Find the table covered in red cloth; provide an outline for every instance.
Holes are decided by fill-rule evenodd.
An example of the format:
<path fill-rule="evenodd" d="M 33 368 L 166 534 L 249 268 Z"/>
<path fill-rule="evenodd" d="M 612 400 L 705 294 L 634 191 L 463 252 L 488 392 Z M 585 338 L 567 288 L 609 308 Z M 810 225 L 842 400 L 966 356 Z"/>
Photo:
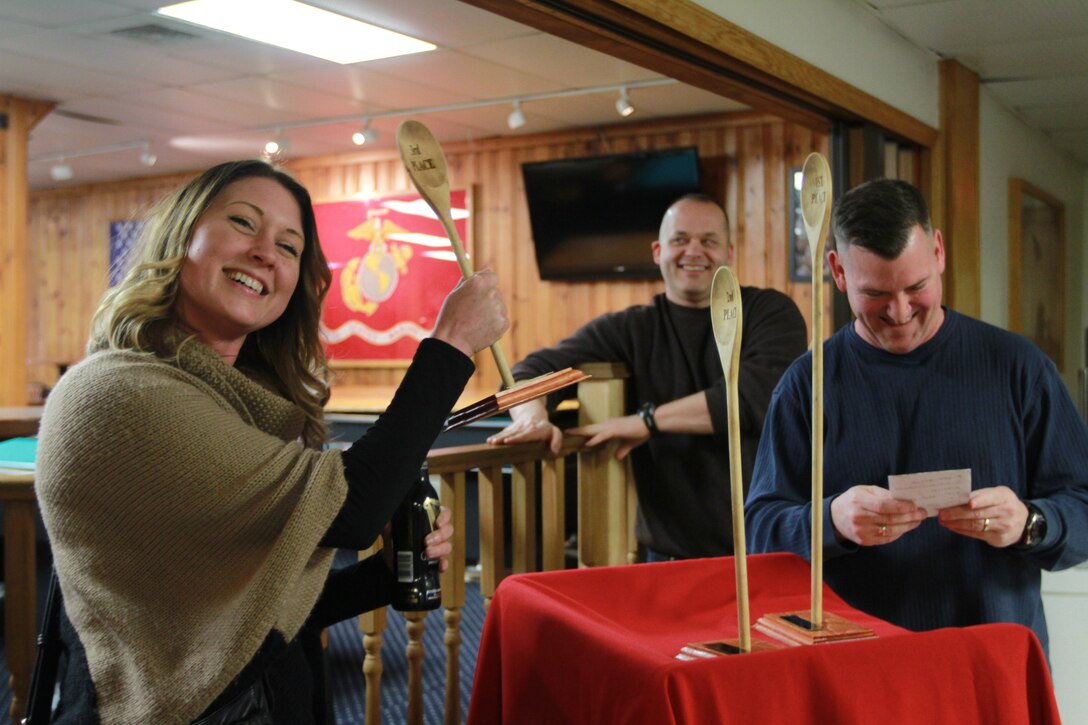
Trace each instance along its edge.
<path fill-rule="evenodd" d="M 1058 723 L 1059 717 L 1044 654 L 1032 631 L 1019 625 L 998 624 L 912 633 L 852 609 L 825 587 L 823 609 L 873 629 L 878 638 L 685 661 L 674 657 L 686 643 L 737 637 L 737 621 L 732 557 L 508 576 L 498 589 L 486 615 L 468 716 L 470 725 L 498 723 L 600 724 L 739 723 Z M 767 554 L 748 557 L 751 616 L 809 609 L 809 566 L 792 554 Z M 753 629 L 753 640 L 766 639 Z"/>

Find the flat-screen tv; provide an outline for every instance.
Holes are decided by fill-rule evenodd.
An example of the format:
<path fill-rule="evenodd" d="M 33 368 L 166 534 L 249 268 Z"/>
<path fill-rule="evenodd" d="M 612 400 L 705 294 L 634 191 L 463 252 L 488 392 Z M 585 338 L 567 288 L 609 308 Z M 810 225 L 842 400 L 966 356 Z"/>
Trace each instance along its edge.
<path fill-rule="evenodd" d="M 659 270 L 652 260 L 651 243 L 657 238 L 662 216 L 670 204 L 682 195 L 700 190 L 697 152 L 694 146 L 676 149 L 643 151 L 622 154 L 526 163 L 522 167 L 534 246 L 540 277 L 544 280 L 561 280 L 659 277 Z"/>

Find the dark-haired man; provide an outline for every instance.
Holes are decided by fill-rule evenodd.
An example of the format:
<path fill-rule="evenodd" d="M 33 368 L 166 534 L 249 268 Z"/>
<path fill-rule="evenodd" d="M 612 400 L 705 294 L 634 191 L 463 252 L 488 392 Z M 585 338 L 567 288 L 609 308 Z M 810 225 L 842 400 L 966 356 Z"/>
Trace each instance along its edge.
<path fill-rule="evenodd" d="M 941 306 L 945 257 L 941 232 L 932 228 L 922 193 L 905 182 L 882 179 L 864 184 L 846 193 L 835 207 L 830 265 L 837 287 L 847 295 L 856 319 L 825 343 L 824 572 L 828 585 L 854 607 L 913 630 L 994 622 L 1016 622 L 1033 628 L 1045 649 L 1048 643 L 1040 589 L 1040 571 L 1070 567 L 1088 558 L 1088 428 L 1078 414 L 1052 362 L 1027 340 Z M 810 556 L 811 353 L 797 360 L 780 380 L 769 409 L 746 507 L 748 542 L 753 551 L 789 551 Z M 969 502 L 932 512 L 893 497 L 884 484 L 890 475 L 971 469 Z"/>
<path fill-rule="evenodd" d="M 621 362 L 628 366 L 627 409 L 636 413 L 569 431 L 590 436 L 588 446 L 616 440 L 619 459 L 631 455 L 638 496 L 636 535 L 649 560 L 725 555 L 732 553 L 725 394 L 722 371 L 709 316 L 711 282 L 718 267 L 732 263 L 734 253 L 724 209 L 707 195 L 688 195 L 671 204 L 663 218 L 658 239 L 650 246 L 665 283 L 665 293 L 655 296 L 652 303 L 597 317 L 555 346 L 532 353 L 512 368 L 516 379 L 525 379 L 566 367 L 597 361 Z M 804 350 L 807 335 L 803 319 L 792 299 L 775 290 L 742 287 L 743 323 L 739 380 L 742 462 L 745 480 L 750 476 L 758 438 L 771 391 L 788 364 Z M 496 444 L 548 439 L 557 451 L 563 434 L 550 422 L 545 404 L 537 400 L 511 410 L 514 423 L 488 440 Z"/>

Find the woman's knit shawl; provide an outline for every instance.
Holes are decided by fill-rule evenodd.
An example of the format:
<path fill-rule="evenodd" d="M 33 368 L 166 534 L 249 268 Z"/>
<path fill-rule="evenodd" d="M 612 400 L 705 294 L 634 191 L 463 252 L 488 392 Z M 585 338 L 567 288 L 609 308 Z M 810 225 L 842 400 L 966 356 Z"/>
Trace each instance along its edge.
<path fill-rule="evenodd" d="M 228 365 L 207 347 L 194 341 L 184 345 L 175 362 L 131 352 L 106 351 L 94 354 L 68 372 L 49 396 L 41 424 L 36 480 L 37 494 L 50 538 L 67 612 L 84 646 L 103 723 L 186 723 L 198 716 L 243 668 L 273 628 L 290 641 L 304 623 L 321 590 L 335 552 L 317 545 L 345 500 L 347 488 L 340 453 L 306 450 L 298 440 L 304 419 L 300 409 Z"/>

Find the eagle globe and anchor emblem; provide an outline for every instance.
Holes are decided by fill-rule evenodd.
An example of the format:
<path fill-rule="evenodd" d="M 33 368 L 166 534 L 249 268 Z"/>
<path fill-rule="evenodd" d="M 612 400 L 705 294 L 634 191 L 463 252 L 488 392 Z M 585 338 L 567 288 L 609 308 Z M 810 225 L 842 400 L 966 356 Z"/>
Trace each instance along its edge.
<path fill-rule="evenodd" d="M 353 239 L 370 241 L 367 250 L 361 257 L 353 257 L 345 264 L 340 277 L 341 294 L 345 305 L 352 311 L 372 315 L 381 303 L 389 299 L 396 290 L 400 276 L 408 273 L 407 263 L 413 252 L 411 246 L 394 244 L 387 241 L 388 236 L 407 231 L 390 221 L 381 219 L 381 215 L 388 214 L 388 209 L 372 209 L 367 212 L 368 220 L 348 231 L 347 236 Z"/>

